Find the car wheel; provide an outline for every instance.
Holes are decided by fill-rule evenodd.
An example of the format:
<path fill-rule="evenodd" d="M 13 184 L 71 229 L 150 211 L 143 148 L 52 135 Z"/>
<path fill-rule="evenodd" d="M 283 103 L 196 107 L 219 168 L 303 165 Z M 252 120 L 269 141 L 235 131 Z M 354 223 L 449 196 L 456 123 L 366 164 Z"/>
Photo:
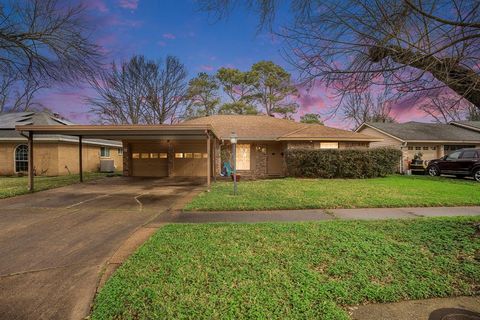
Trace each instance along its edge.
<path fill-rule="evenodd" d="M 430 166 L 432 167 L 429 167 L 427 171 L 430 176 L 438 176 L 440 175 L 440 171 L 439 171 L 438 167 L 434 166 Z"/>
<path fill-rule="evenodd" d="M 474 179 L 478 182 L 480 182 L 480 169 L 478 169 L 474 171 L 473 175 Z"/>

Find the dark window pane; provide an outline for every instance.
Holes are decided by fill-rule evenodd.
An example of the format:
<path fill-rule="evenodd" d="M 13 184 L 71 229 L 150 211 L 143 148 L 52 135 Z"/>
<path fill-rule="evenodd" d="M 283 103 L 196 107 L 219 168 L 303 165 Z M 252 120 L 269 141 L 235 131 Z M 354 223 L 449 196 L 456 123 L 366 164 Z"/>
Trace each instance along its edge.
<path fill-rule="evenodd" d="M 28 146 L 26 145 L 19 145 L 15 150 L 15 171 L 18 172 L 24 172 L 28 171 Z"/>
<path fill-rule="evenodd" d="M 474 150 L 468 150 L 463 152 L 462 157 L 464 159 L 471 159 L 476 158 L 476 151 Z"/>

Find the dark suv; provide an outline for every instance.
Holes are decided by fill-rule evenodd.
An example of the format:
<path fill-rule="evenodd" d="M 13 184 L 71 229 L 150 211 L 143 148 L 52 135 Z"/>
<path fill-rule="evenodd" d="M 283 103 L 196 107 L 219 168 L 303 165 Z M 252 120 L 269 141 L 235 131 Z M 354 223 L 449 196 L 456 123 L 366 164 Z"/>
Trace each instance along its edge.
<path fill-rule="evenodd" d="M 480 182 L 480 149 L 459 149 L 439 159 L 430 161 L 427 168 L 427 173 L 431 176 L 437 176 L 441 174 L 448 174 L 455 175 L 458 177 L 464 177 L 469 176 L 473 177 L 476 181 Z"/>

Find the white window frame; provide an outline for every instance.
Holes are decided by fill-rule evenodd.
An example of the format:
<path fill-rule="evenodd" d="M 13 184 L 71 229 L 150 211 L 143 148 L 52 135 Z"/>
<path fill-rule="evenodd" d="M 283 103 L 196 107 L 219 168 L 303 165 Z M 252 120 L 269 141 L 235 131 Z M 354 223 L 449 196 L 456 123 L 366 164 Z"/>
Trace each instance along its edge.
<path fill-rule="evenodd" d="M 337 142 L 318 142 L 314 143 L 314 149 L 339 149 L 339 143 Z"/>
<path fill-rule="evenodd" d="M 23 173 L 28 172 L 29 160 L 29 154 L 28 145 L 24 144 L 20 144 L 15 147 L 13 156 L 14 158 L 14 169 L 15 173 Z M 20 147 L 25 147 L 26 149 L 26 159 L 17 160 L 17 152 Z M 27 169 L 24 171 L 18 171 L 17 168 L 17 162 L 21 162 L 25 163 L 26 161 L 26 165 Z"/>
<path fill-rule="evenodd" d="M 104 146 L 103 145 L 100 149 L 100 157 L 103 158 L 109 158 L 110 156 L 110 149 L 108 147 Z M 102 152 L 105 150 L 107 152 Z"/>

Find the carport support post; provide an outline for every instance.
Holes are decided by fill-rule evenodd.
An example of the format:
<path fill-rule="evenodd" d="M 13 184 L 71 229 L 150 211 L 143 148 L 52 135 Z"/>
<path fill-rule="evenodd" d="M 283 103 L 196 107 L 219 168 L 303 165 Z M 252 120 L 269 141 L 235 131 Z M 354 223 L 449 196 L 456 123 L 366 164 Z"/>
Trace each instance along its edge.
<path fill-rule="evenodd" d="M 34 190 L 34 159 L 33 146 L 34 148 L 33 141 L 33 132 L 29 131 L 28 140 L 28 190 L 31 192 L 35 191 Z"/>
<path fill-rule="evenodd" d="M 82 136 L 77 137 L 79 138 L 78 147 L 79 145 L 79 178 L 80 182 L 83 182 L 83 165 L 82 142 Z"/>
<path fill-rule="evenodd" d="M 208 191 L 210 191 L 211 183 L 211 154 L 210 156 L 211 150 L 211 142 L 210 135 L 207 131 L 207 185 Z"/>

